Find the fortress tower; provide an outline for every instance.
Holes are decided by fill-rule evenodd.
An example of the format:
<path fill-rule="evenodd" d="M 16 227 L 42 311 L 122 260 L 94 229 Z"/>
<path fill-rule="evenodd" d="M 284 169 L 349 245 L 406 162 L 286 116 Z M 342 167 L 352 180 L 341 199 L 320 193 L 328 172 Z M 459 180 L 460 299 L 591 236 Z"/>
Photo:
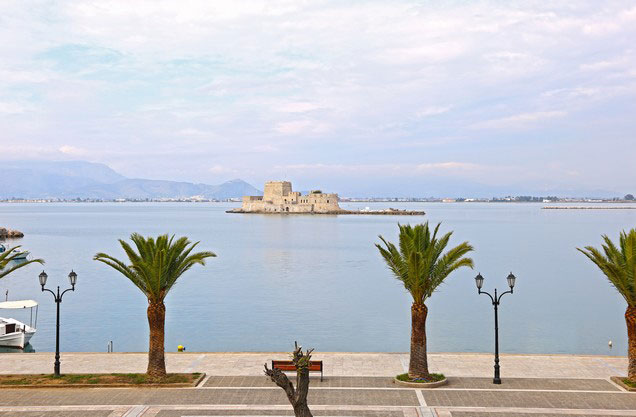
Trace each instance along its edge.
<path fill-rule="evenodd" d="M 306 195 L 293 191 L 291 182 L 285 181 L 270 181 L 265 184 L 263 196 L 244 196 L 241 212 L 282 213 L 337 213 L 342 211 L 338 204 L 338 194 L 325 194 L 318 190 L 312 191 Z"/>

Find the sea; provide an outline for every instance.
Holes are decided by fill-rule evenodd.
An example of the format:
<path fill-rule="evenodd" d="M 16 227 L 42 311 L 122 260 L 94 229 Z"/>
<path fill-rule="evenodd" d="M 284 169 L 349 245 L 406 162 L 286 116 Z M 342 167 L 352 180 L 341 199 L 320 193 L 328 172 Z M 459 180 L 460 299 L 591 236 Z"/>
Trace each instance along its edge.
<path fill-rule="evenodd" d="M 507 353 L 549 353 L 626 355 L 625 302 L 597 268 L 575 248 L 589 245 L 600 246 L 603 233 L 616 240 L 621 230 L 636 227 L 636 210 L 545 210 L 542 203 L 342 203 L 344 209 L 381 209 L 389 207 L 425 211 L 424 216 L 360 215 L 270 215 L 225 213 L 239 204 L 229 203 L 0 203 L 0 226 L 22 230 L 26 237 L 3 243 L 21 246 L 46 262 L 43 266 L 29 265 L 0 280 L 0 298 L 37 300 L 37 332 L 27 350 L 54 351 L 56 308 L 52 294 L 41 291 L 37 275 L 44 269 L 48 275 L 47 288 L 69 288 L 68 275 L 72 269 L 78 274 L 76 289 L 65 294 L 61 304 L 61 351 L 106 352 L 110 341 L 115 352 L 146 352 L 148 344 L 147 299 L 127 278 L 92 258 L 100 251 L 126 259 L 117 239 L 127 240 L 134 231 L 145 235 L 172 234 L 199 242 L 198 249 L 212 251 L 218 256 L 186 272 L 166 297 L 166 351 L 175 351 L 180 344 L 188 351 L 289 351 L 295 341 L 319 351 L 376 352 L 405 352 L 409 350 L 411 297 L 392 275 L 375 246 L 380 236 L 397 243 L 398 224 L 441 223 L 441 232 L 453 231 L 450 246 L 466 241 L 474 246 L 474 269 L 464 268 L 452 273 L 427 302 L 429 312 L 426 326 L 429 352 L 492 352 L 494 344 L 494 310 L 489 297 L 477 293 L 474 277 L 480 272 L 485 278 L 484 291 L 507 291 L 506 277 L 511 271 L 517 278 L 514 293 L 503 296 L 499 310 L 500 351 Z M 35 319 L 28 310 L 0 310 L 0 316 L 27 321 Z"/>

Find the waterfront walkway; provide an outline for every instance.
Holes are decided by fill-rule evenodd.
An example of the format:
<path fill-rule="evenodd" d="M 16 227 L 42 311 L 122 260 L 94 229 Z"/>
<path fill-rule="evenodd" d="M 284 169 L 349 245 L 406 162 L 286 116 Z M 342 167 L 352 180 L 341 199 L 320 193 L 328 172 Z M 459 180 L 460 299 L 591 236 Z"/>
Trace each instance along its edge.
<path fill-rule="evenodd" d="M 431 370 L 444 372 L 449 378 L 449 385 L 431 390 L 396 387 L 391 380 L 395 374 L 404 372 L 408 363 L 408 355 L 383 353 L 316 353 L 313 359 L 325 361 L 325 380 L 320 383 L 320 377 L 311 377 L 310 404 L 315 416 L 458 417 L 496 417 L 515 416 L 554 417 L 590 415 L 597 416 L 636 416 L 636 393 L 625 392 L 609 380 L 609 376 L 625 374 L 627 362 L 625 357 L 554 355 L 503 355 L 501 360 L 503 385 L 492 385 L 492 354 L 430 354 Z M 282 391 L 262 375 L 263 364 L 274 359 L 287 359 L 288 353 L 172 353 L 167 355 L 168 372 L 204 372 L 208 375 L 199 387 L 178 389 L 122 388 L 59 389 L 0 389 L 0 416 L 56 417 L 61 416 L 145 417 L 246 416 L 290 416 L 291 409 Z M 67 373 L 144 372 L 147 358 L 146 354 L 128 353 L 69 353 L 62 355 L 62 372 Z M 51 373 L 53 354 L 45 353 L 29 354 L 0 354 L 0 373 Z"/>

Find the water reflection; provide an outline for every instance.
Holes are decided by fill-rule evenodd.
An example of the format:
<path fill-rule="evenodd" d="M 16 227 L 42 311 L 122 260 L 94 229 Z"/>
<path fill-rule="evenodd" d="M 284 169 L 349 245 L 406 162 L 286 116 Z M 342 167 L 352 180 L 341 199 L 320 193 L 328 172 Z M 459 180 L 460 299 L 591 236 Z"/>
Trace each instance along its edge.
<path fill-rule="evenodd" d="M 32 345 L 29 343 L 25 345 L 24 349 L 0 346 L 0 353 L 32 353 L 36 352 Z"/>

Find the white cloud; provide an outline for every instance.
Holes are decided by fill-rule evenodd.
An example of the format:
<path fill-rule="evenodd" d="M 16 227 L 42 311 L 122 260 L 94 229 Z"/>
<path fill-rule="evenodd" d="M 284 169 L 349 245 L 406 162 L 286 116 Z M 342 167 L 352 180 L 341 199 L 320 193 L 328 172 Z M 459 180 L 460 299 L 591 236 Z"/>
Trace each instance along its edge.
<path fill-rule="evenodd" d="M 0 102 L 0 114 L 10 114 L 8 115 L 21 114 L 33 110 L 33 106 L 26 106 L 18 103 L 4 102 Z"/>
<path fill-rule="evenodd" d="M 313 134 L 326 132 L 328 128 L 326 124 L 309 120 L 293 120 L 295 121 L 283 122 L 279 123 L 275 126 L 275 130 L 280 133 L 287 135 L 293 135 L 302 133 Z"/>
<path fill-rule="evenodd" d="M 83 156 L 87 156 L 91 153 L 88 150 L 69 145 L 62 145 L 62 146 L 58 148 L 59 152 L 60 152 L 66 155 L 73 156 L 81 157 Z"/>
<path fill-rule="evenodd" d="M 506 117 L 488 120 L 482 122 L 478 122 L 472 125 L 473 128 L 490 129 L 522 128 L 536 125 L 536 122 L 564 117 L 567 113 L 564 111 L 541 111 L 537 112 L 521 113 Z"/>
<path fill-rule="evenodd" d="M 411 161 L 407 168 L 471 176 L 479 168 L 452 163 L 469 158 L 500 166 L 504 157 L 496 144 L 515 143 L 508 151 L 524 160 L 526 174 L 556 154 L 527 156 L 536 148 L 524 131 L 541 125 L 564 154 L 573 155 L 567 138 L 590 139 L 610 130 L 621 147 L 632 136 L 636 77 L 634 50 L 636 8 L 630 0 L 619 0 L 600 6 L 591 0 L 570 4 L 534 1 L 519 3 L 485 0 L 481 2 L 326 2 L 321 0 L 171 1 L 102 1 L 44 2 L 28 0 L 5 2 L 0 29 L 0 114 L 4 137 L 47 149 L 42 154 L 122 163 L 128 176 L 164 176 L 163 165 L 195 180 L 202 179 L 218 167 L 247 166 L 259 173 L 295 161 L 322 161 L 362 171 L 367 165 L 369 178 L 380 175 L 373 167 L 400 171 L 404 161 Z M 566 158 L 567 169 L 577 170 L 576 160 Z M 594 179 L 593 172 L 584 171 L 581 181 Z M 437 165 L 417 164 L 432 158 Z"/>
<path fill-rule="evenodd" d="M 323 108 L 319 105 L 314 103 L 308 102 L 291 102 L 282 105 L 279 107 L 279 111 L 287 113 L 304 113 Z"/>
<path fill-rule="evenodd" d="M 326 163 L 304 164 L 295 164 L 279 165 L 274 167 L 275 169 L 293 172 L 317 172 L 338 174 L 371 175 L 381 173 L 388 175 L 395 176 L 407 175 L 415 173 L 421 173 L 456 174 L 468 172 L 485 171 L 490 169 L 486 166 L 467 162 L 448 161 L 444 162 L 435 162 L 415 164 L 411 163 L 397 164 L 332 164 Z"/>
<path fill-rule="evenodd" d="M 461 162 L 449 162 L 427 163 L 419 164 L 414 168 L 418 171 L 422 171 L 426 172 L 443 170 L 443 171 L 466 172 L 479 170 L 483 170 L 486 168 L 481 165 L 473 163 Z"/>
<path fill-rule="evenodd" d="M 441 114 L 445 113 L 451 110 L 452 106 L 428 106 L 416 112 L 416 116 L 419 118 L 424 118 Z"/>
<path fill-rule="evenodd" d="M 235 168 L 223 166 L 218 164 L 208 168 L 208 172 L 215 174 L 238 174 L 239 172 Z"/>

